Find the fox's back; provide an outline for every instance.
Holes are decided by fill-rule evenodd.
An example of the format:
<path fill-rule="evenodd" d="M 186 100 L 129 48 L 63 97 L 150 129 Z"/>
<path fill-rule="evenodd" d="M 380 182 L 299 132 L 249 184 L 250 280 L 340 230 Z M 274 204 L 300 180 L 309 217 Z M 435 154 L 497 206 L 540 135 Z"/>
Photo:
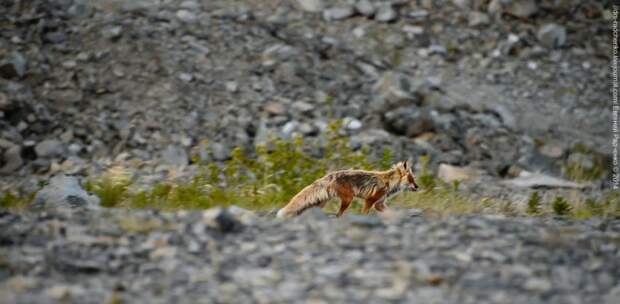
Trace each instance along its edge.
<path fill-rule="evenodd" d="M 377 173 L 371 171 L 357 170 L 344 170 L 340 171 L 337 171 L 330 173 L 323 178 L 325 182 L 331 183 L 335 185 L 346 186 L 350 187 L 354 194 L 368 194 L 384 186 L 384 182 Z"/>

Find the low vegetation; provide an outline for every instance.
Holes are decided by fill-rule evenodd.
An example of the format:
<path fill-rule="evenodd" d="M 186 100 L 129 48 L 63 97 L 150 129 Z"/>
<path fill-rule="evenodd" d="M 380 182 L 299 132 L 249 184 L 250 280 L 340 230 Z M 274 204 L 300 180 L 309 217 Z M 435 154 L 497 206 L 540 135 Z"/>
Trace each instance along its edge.
<path fill-rule="evenodd" d="M 303 187 L 332 170 L 355 168 L 360 169 L 387 169 L 396 161 L 390 150 L 385 150 L 377 157 L 370 157 L 365 149 L 355 150 L 350 147 L 347 137 L 340 133 L 341 121 L 335 121 L 329 125 L 328 129 L 319 140 L 309 143 L 298 137 L 288 140 L 272 138 L 266 145 L 260 145 L 251 150 L 238 147 L 233 150 L 230 160 L 220 163 L 193 159 L 198 165 L 198 173 L 189 180 L 173 180 L 161 182 L 147 187 L 141 185 L 140 180 L 123 167 L 113 167 L 100 176 L 88 179 L 84 187 L 99 196 L 104 207 L 174 209 L 202 209 L 218 206 L 236 205 L 248 209 L 262 211 L 272 211 L 282 206 Z M 471 213 L 498 213 L 511 215 L 524 214 L 536 216 L 545 215 L 558 215 L 580 217 L 620 215 L 620 202 L 611 193 L 598 201 L 590 199 L 583 201 L 576 200 L 570 202 L 561 197 L 542 199 L 538 192 L 534 192 L 524 206 L 519 206 L 512 202 L 486 197 L 474 197 L 459 190 L 460 183 L 447 184 L 438 179 L 429 167 L 429 156 L 418 157 L 417 181 L 422 191 L 414 193 L 409 192 L 396 196 L 388 205 L 392 207 L 419 208 L 436 215 Z M 0 197 L 0 207 L 20 209 L 27 205 L 34 195 L 20 197 L 7 193 Z M 335 212 L 339 205 L 335 201 L 326 207 L 326 212 Z M 350 210 L 358 213 L 362 207 L 357 199 Z"/>

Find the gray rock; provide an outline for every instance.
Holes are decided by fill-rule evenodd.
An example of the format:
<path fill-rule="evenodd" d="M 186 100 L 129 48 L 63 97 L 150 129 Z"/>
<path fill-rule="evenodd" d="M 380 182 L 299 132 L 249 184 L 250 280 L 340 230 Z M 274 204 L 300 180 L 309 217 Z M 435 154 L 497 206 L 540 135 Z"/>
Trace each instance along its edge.
<path fill-rule="evenodd" d="M 398 17 L 398 14 L 391 4 L 383 4 L 378 7 L 374 18 L 378 21 L 383 22 L 391 22 L 395 21 Z"/>
<path fill-rule="evenodd" d="M 5 163 L 0 169 L 0 174 L 6 174 L 11 173 L 17 170 L 23 165 L 23 161 L 21 157 L 21 146 L 14 145 L 6 150 L 0 163 Z"/>
<path fill-rule="evenodd" d="M 207 225 L 209 227 L 225 233 L 231 232 L 235 232 L 239 231 L 243 229 L 243 224 L 232 214 L 225 208 L 218 207 L 205 210 L 202 214 L 203 220 Z"/>
<path fill-rule="evenodd" d="M 15 51 L 11 53 L 8 57 L 0 62 L 0 76 L 4 78 L 10 79 L 17 78 L 21 78 L 25 75 L 27 68 L 27 61 L 21 53 Z"/>
<path fill-rule="evenodd" d="M 452 0 L 452 3 L 458 7 L 462 9 L 471 9 L 472 7 L 472 1 L 470 0 Z"/>
<path fill-rule="evenodd" d="M 185 9 L 180 9 L 182 10 L 178 10 L 176 13 L 177 18 L 183 22 L 188 23 L 193 23 L 197 21 L 198 20 L 198 16 L 197 18 L 196 14 L 189 10 Z"/>
<path fill-rule="evenodd" d="M 420 20 L 425 19 L 431 14 L 426 10 L 415 10 L 417 11 L 412 11 L 408 13 L 408 17 L 415 19 L 419 19 Z"/>
<path fill-rule="evenodd" d="M 481 25 L 485 25 L 489 24 L 490 20 L 490 19 L 488 15 L 484 13 L 476 11 L 473 11 L 469 13 L 468 19 L 468 25 L 472 27 L 480 26 Z"/>
<path fill-rule="evenodd" d="M 537 37 L 540 43 L 545 47 L 549 49 L 558 48 L 563 46 L 566 42 L 567 36 L 567 32 L 565 27 L 554 23 L 550 23 L 545 25 L 541 27 L 537 33 Z"/>
<path fill-rule="evenodd" d="M 11 100 L 9 99 L 7 95 L 1 92 L 0 93 L 0 111 L 2 111 L 6 110 L 10 108 L 12 104 Z"/>
<path fill-rule="evenodd" d="M 514 16 L 522 18 L 527 18 L 537 13 L 538 11 L 538 6 L 535 0 L 511 0 L 507 1 L 499 1 L 502 2 L 507 3 L 504 11 Z"/>
<path fill-rule="evenodd" d="M 214 160 L 218 161 L 222 161 L 226 160 L 230 158 L 230 154 L 231 152 L 229 147 L 223 144 L 218 142 L 214 142 L 209 145 Z"/>
<path fill-rule="evenodd" d="M 374 5 L 371 1 L 367 0 L 360 0 L 355 4 L 355 8 L 358 13 L 365 16 L 369 17 L 375 14 L 376 9 Z"/>
<path fill-rule="evenodd" d="M 296 0 L 296 1 L 302 9 L 303 10 L 309 12 L 316 13 L 322 11 L 324 7 L 324 1 L 322 0 Z"/>
<path fill-rule="evenodd" d="M 63 155 L 65 153 L 65 149 L 64 145 L 61 140 L 53 139 L 48 139 L 38 143 L 35 147 L 35 151 L 38 157 L 42 158 L 49 157 L 55 157 Z"/>
<path fill-rule="evenodd" d="M 49 180 L 49 184 L 39 191 L 38 191 L 31 204 L 30 208 L 34 210 L 57 210 L 80 209 L 87 209 L 98 208 L 100 200 L 97 196 L 87 193 L 80 185 L 79 180 L 75 177 L 61 174 L 55 176 Z"/>
<path fill-rule="evenodd" d="M 169 145 L 162 153 L 161 155 L 163 162 L 169 165 L 176 166 L 186 166 L 189 164 L 189 160 L 188 155 L 185 149 L 181 147 L 173 145 Z"/>
<path fill-rule="evenodd" d="M 104 31 L 104 36 L 107 38 L 111 40 L 114 40 L 119 38 L 122 36 L 122 32 L 123 28 L 120 26 L 114 26 Z"/>
<path fill-rule="evenodd" d="M 67 35 L 63 32 L 58 31 L 56 32 L 51 32 L 47 33 L 44 35 L 44 39 L 48 42 L 55 44 L 59 44 L 65 42 L 67 38 Z"/>
<path fill-rule="evenodd" d="M 373 87 L 373 91 L 377 94 L 383 104 L 381 105 L 379 110 L 392 109 L 397 106 L 411 104 L 421 104 L 424 94 L 419 83 L 415 82 L 413 78 L 401 73 L 391 71 L 383 73 Z"/>
<path fill-rule="evenodd" d="M 409 106 L 407 107 L 401 107 L 394 110 L 386 112 L 383 116 L 386 129 L 391 132 L 401 135 L 405 135 L 410 137 L 414 137 L 423 133 L 433 131 L 437 129 L 436 121 L 433 118 L 428 108 L 422 108 L 415 106 Z"/>
<path fill-rule="evenodd" d="M 180 5 L 179 7 L 185 9 L 192 10 L 196 10 L 200 9 L 200 4 L 196 1 L 183 1 Z"/>
<path fill-rule="evenodd" d="M 369 130 L 363 131 L 351 137 L 350 143 L 352 147 L 357 148 L 364 146 L 371 146 L 377 144 L 383 144 L 387 142 L 391 139 L 391 134 L 381 129 L 371 129 Z"/>
<path fill-rule="evenodd" d="M 323 18 L 327 21 L 339 20 L 343 20 L 348 18 L 352 16 L 354 13 L 353 7 L 349 6 L 339 6 L 341 7 L 336 7 L 324 10 L 323 13 Z"/>

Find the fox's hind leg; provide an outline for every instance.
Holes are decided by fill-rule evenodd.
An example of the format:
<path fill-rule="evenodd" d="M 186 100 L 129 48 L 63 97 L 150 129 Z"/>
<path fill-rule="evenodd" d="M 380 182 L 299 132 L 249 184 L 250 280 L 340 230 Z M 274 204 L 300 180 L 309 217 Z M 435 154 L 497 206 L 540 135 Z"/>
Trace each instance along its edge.
<path fill-rule="evenodd" d="M 366 199 L 364 205 L 362 209 L 362 213 L 366 214 L 377 204 L 383 204 L 383 196 L 385 192 L 384 191 L 380 191 Z"/>

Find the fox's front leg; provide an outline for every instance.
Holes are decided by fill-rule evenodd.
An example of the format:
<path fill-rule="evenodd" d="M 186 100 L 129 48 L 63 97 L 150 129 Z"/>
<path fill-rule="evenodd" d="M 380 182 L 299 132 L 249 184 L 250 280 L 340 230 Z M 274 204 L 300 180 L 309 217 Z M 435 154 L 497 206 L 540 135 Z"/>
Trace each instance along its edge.
<path fill-rule="evenodd" d="M 383 200 L 376 202 L 374 205 L 375 210 L 379 212 L 383 212 L 385 210 L 386 206 L 384 200 Z"/>
<path fill-rule="evenodd" d="M 362 213 L 366 214 L 378 203 L 383 203 L 383 199 L 385 192 L 386 191 L 380 191 L 366 199 L 364 205 L 362 209 Z"/>

